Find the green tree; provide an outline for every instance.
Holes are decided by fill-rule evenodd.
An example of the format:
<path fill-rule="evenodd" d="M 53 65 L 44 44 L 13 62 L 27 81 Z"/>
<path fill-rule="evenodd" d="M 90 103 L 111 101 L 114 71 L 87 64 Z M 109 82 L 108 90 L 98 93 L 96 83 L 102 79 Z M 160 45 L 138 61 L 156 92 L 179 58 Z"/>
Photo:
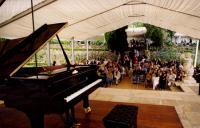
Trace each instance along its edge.
<path fill-rule="evenodd" d="M 150 38 L 154 43 L 151 45 L 157 47 L 161 47 L 163 44 L 163 33 L 162 28 L 157 27 L 149 24 L 144 24 L 145 28 L 146 26 L 147 31 L 145 35 L 146 38 Z"/>
<path fill-rule="evenodd" d="M 8 39 L 2 38 L 0 36 L 0 42 L 3 42 L 7 40 Z"/>
<path fill-rule="evenodd" d="M 105 39 L 107 43 L 108 47 L 108 50 L 109 48 L 112 52 L 116 52 L 117 54 L 120 53 L 122 55 L 128 48 L 127 36 L 125 30 L 128 27 L 126 26 L 124 27 L 123 27 L 114 31 L 109 32 L 105 33 Z"/>
<path fill-rule="evenodd" d="M 97 46 L 102 45 L 104 44 L 104 42 L 100 40 L 95 40 L 97 41 L 92 41 L 91 44 L 94 45 L 99 45 Z"/>
<path fill-rule="evenodd" d="M 112 51 L 116 50 L 115 49 L 115 44 L 114 46 L 115 42 L 115 32 L 113 31 L 111 32 L 109 32 L 105 33 L 105 38 L 107 45 L 108 49 L 110 49 Z"/>
<path fill-rule="evenodd" d="M 136 22 L 132 24 L 134 27 L 144 27 L 144 23 L 140 22 Z"/>
<path fill-rule="evenodd" d="M 172 37 L 174 36 L 175 32 L 170 30 L 167 30 L 168 36 L 168 38 L 169 36 L 172 42 Z"/>
<path fill-rule="evenodd" d="M 155 51 L 151 53 L 151 58 L 153 58 L 157 60 L 159 59 L 160 60 L 167 62 L 177 59 L 179 59 L 180 55 L 179 53 L 178 55 L 178 50 L 175 48 L 170 47 L 170 49 L 168 46 L 167 48 L 163 48 L 158 51 Z"/>

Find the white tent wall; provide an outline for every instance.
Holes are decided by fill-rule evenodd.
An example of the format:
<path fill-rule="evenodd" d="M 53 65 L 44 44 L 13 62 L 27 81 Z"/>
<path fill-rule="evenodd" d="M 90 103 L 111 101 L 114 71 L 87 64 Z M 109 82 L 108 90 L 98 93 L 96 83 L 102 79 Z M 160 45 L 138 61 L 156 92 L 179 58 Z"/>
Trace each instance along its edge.
<path fill-rule="evenodd" d="M 135 0 L 72 0 L 58 0 L 34 12 L 35 19 L 35 23 L 36 29 L 45 23 L 49 24 L 63 22 L 68 22 L 68 26 L 62 31 L 58 34 L 62 38 L 69 39 L 74 36 L 76 40 L 84 40 L 89 38 L 93 36 L 99 35 L 108 31 L 111 31 L 132 23 L 138 21 L 151 24 L 157 26 L 179 32 L 195 38 L 200 38 L 200 4 L 199 0 Z M 18 38 L 26 36 L 32 32 L 32 20 L 30 14 L 26 16 L 4 26 L 0 27 L 0 37 Z"/>

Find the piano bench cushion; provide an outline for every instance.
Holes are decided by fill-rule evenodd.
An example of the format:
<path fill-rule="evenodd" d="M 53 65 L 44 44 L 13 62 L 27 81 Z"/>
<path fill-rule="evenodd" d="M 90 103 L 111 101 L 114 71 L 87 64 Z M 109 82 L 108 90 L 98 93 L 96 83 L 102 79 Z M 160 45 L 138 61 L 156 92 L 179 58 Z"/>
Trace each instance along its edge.
<path fill-rule="evenodd" d="M 116 105 L 103 119 L 104 126 L 107 128 L 137 128 L 137 118 L 138 108 L 137 106 L 121 105 Z"/>

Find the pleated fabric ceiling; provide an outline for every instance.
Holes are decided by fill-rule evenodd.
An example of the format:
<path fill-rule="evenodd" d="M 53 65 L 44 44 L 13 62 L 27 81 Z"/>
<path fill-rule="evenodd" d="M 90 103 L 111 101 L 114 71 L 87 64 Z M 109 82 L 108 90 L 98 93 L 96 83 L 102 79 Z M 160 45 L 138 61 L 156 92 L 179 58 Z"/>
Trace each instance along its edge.
<path fill-rule="evenodd" d="M 64 22 L 68 22 L 68 26 L 64 30 L 59 33 L 59 36 L 64 39 L 70 39 L 73 37 L 78 40 L 86 40 L 92 37 L 103 34 L 103 33 L 114 30 L 126 25 L 130 24 L 134 22 L 140 22 L 147 23 L 164 28 L 184 34 L 190 36 L 194 38 L 200 38 L 200 0 L 33 0 L 34 6 L 35 12 L 34 10 L 35 25 L 36 29 L 45 23 L 50 24 Z M 17 38 L 26 36 L 32 33 L 32 22 L 30 10 L 31 2 L 30 0 L 7 0 L 0 6 L 0 37 L 9 38 Z"/>

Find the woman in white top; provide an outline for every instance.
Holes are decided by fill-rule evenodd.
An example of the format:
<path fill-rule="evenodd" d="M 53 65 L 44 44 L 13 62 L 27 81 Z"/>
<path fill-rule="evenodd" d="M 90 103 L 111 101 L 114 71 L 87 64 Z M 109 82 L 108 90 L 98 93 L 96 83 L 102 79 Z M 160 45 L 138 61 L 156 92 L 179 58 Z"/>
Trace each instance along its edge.
<path fill-rule="evenodd" d="M 167 78 L 168 84 L 168 86 L 175 85 L 175 82 L 176 74 L 174 74 L 171 70 L 170 73 L 169 73 Z"/>
<path fill-rule="evenodd" d="M 152 78 L 153 88 L 154 91 L 159 84 L 159 82 L 160 76 L 159 78 L 158 74 L 154 74 Z"/>
<path fill-rule="evenodd" d="M 121 77 L 121 74 L 119 70 L 118 69 L 117 67 L 114 72 L 114 77 L 116 85 L 118 85 L 119 81 Z"/>
<path fill-rule="evenodd" d="M 126 72 L 124 67 L 122 65 L 121 68 L 121 75 L 122 79 L 126 76 Z"/>

